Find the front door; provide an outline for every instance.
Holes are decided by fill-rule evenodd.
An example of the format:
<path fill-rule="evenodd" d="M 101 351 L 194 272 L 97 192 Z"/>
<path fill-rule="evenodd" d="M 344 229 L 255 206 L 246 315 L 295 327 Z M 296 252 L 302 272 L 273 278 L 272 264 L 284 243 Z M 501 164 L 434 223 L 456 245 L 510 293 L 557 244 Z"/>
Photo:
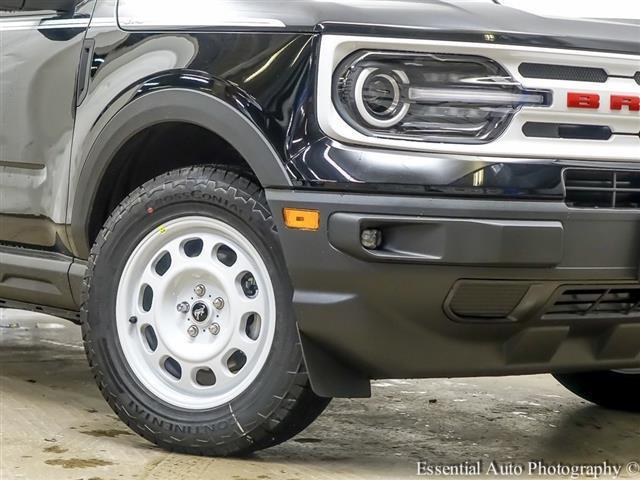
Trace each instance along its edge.
<path fill-rule="evenodd" d="M 85 32 L 89 23 L 93 0 L 79 1 L 75 12 L 62 14 L 51 10 L 33 11 L 0 11 L 0 244 L 60 250 L 64 244 L 64 226 L 68 189 L 69 167 L 76 101 L 76 83 Z"/>

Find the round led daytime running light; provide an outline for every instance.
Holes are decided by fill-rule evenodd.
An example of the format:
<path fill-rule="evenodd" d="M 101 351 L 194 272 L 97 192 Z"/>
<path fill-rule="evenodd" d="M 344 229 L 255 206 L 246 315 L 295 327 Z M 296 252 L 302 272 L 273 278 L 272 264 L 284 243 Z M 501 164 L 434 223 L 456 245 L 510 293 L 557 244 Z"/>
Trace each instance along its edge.
<path fill-rule="evenodd" d="M 372 126 L 380 128 L 389 128 L 401 122 L 409 111 L 410 105 L 408 102 L 402 102 L 402 96 L 401 87 L 398 80 L 402 81 L 402 85 L 409 85 L 409 79 L 405 72 L 398 70 L 392 71 L 396 76 L 386 73 L 378 73 L 372 78 L 380 78 L 385 80 L 391 85 L 392 91 L 392 101 L 390 106 L 384 111 L 376 115 L 372 114 L 365 97 L 365 86 L 372 75 L 381 70 L 378 68 L 370 67 L 362 70 L 357 78 L 354 90 L 354 98 L 358 114 L 368 123 Z"/>

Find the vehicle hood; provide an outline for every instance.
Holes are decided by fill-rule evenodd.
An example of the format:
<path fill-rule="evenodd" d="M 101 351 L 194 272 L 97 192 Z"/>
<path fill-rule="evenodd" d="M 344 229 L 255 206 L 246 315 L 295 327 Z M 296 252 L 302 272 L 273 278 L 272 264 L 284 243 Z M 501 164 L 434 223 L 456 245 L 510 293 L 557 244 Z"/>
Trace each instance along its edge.
<path fill-rule="evenodd" d="M 292 0 L 276 1 L 254 0 L 181 0 L 177 9 L 175 0 L 120 0 L 118 10 L 120 25 L 126 29 L 137 29 L 145 26 L 159 28 L 180 28 L 186 26 L 243 26 L 254 31 L 259 28 L 295 31 L 331 31 L 344 33 L 422 37 L 444 32 L 488 36 L 495 41 L 521 43 L 525 40 L 528 44 L 572 48 L 580 48 L 640 54 L 640 27 L 631 20 L 575 19 L 547 17 L 498 4 L 490 0 Z M 614 17 L 625 17 L 624 11 Z"/>

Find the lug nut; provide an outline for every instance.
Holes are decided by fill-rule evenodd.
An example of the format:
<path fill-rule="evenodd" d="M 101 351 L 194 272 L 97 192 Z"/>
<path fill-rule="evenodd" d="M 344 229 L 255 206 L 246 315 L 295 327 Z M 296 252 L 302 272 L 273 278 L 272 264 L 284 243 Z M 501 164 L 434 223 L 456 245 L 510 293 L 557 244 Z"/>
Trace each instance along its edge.
<path fill-rule="evenodd" d="M 203 297 L 206 293 L 206 287 L 202 284 L 198 284 L 194 289 L 195 294 L 199 297 Z"/>
<path fill-rule="evenodd" d="M 220 325 L 217 323 L 212 323 L 209 327 L 209 332 L 213 335 L 218 335 L 220 332 Z"/>
<path fill-rule="evenodd" d="M 187 333 L 188 333 L 190 337 L 194 338 L 198 335 L 199 331 L 198 327 L 194 326 L 196 325 L 192 325 L 187 329 Z"/>
<path fill-rule="evenodd" d="M 218 310 L 220 310 L 224 308 L 225 303 L 223 299 L 224 298 L 218 297 L 216 298 L 215 298 L 213 302 L 213 306 Z"/>
<path fill-rule="evenodd" d="M 190 309 L 189 303 L 185 301 L 177 305 L 177 311 L 181 313 L 188 313 Z"/>
<path fill-rule="evenodd" d="M 378 229 L 366 229 L 361 232 L 361 244 L 364 248 L 372 250 L 379 248 L 382 242 L 382 232 Z"/>
<path fill-rule="evenodd" d="M 129 322 L 132 324 L 136 324 L 138 320 L 136 316 L 132 316 L 129 318 Z"/>

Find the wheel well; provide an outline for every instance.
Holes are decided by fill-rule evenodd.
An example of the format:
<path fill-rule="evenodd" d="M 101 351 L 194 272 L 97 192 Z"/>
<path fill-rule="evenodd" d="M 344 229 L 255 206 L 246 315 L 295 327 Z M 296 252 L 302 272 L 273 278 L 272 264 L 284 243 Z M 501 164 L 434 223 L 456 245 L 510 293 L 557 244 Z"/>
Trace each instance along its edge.
<path fill-rule="evenodd" d="M 255 182 L 259 183 L 254 172 L 242 156 L 230 144 L 217 134 L 203 127 L 183 122 L 167 122 L 151 126 L 137 133 L 121 147 L 111 161 L 100 183 L 90 214 L 88 228 L 88 237 L 91 244 L 94 242 L 102 226 L 115 207 L 131 192 L 149 180 L 163 173 L 183 167 L 208 164 L 224 165 L 240 171 L 253 178 Z"/>

